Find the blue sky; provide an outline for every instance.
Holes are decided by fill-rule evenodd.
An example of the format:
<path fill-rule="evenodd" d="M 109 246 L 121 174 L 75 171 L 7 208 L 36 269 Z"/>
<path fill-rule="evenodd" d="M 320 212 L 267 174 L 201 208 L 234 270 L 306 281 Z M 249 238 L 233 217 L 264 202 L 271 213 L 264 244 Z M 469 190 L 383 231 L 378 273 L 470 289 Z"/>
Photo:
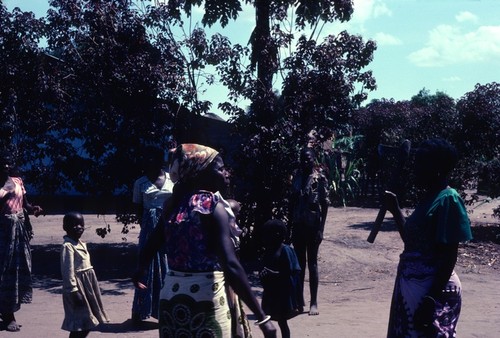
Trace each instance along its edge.
<path fill-rule="evenodd" d="M 361 35 L 365 40 L 369 39 L 376 40 L 378 47 L 374 56 L 374 60 L 367 68 L 372 70 L 377 81 L 377 90 L 369 94 L 369 100 L 377 98 L 393 98 L 397 100 L 407 100 L 424 88 L 431 92 L 442 91 L 456 99 L 473 90 L 477 83 L 483 84 L 500 81 L 500 0 L 354 0 L 355 11 L 352 20 L 345 24 L 333 24 L 323 29 L 322 35 L 335 33 L 345 29 L 350 33 Z M 254 23 L 254 14 L 250 7 L 240 17 L 237 23 L 231 24 L 223 30 L 217 27 L 213 28 L 230 38 L 232 42 L 246 44 Z M 44 15 L 48 7 L 47 0 L 3 0 L 9 9 L 18 6 L 23 10 L 33 11 L 37 16 Z M 221 88 L 214 86 L 206 89 L 205 96 L 216 102 L 225 100 L 225 93 Z M 279 88 L 279 78 L 275 85 Z M 214 112 L 218 112 L 214 105 Z"/>

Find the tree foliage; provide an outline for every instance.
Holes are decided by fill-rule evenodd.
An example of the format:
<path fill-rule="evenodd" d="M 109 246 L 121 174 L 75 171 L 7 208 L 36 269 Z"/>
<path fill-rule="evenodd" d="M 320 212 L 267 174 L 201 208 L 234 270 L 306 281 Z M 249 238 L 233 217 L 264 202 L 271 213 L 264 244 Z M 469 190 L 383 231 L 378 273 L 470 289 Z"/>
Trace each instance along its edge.
<path fill-rule="evenodd" d="M 454 187 L 463 191 L 467 189 L 475 189 L 481 176 L 489 182 L 495 177 L 500 144 L 499 139 L 499 103 L 500 91 L 497 82 L 484 85 L 477 85 L 474 90 L 466 94 L 457 101 L 442 92 L 431 94 L 424 89 L 407 101 L 381 100 L 373 101 L 365 107 L 356 110 L 351 121 L 353 126 L 354 134 L 363 136 L 363 145 L 356 156 L 365 160 L 366 166 L 365 170 L 375 173 L 379 170 L 379 159 L 377 155 L 377 145 L 382 144 L 396 146 L 406 139 L 410 140 L 413 146 L 417 146 L 419 142 L 432 137 L 441 137 L 446 139 L 456 146 L 460 156 L 460 160 L 457 169 L 453 171 L 451 179 Z M 415 188 L 408 186 L 410 200 L 415 200 Z M 495 185 L 491 184 L 492 197 L 495 197 Z"/>
<path fill-rule="evenodd" d="M 272 27 L 269 39 L 278 50 L 286 49 L 293 51 L 287 57 L 281 60 L 276 56 L 277 64 L 271 66 L 265 71 L 272 75 L 279 74 L 283 79 L 281 88 L 277 93 L 263 85 L 267 80 L 256 79 L 252 81 L 252 67 L 243 69 L 237 78 L 248 80 L 244 90 L 234 94 L 245 95 L 252 103 L 248 112 L 236 115 L 233 120 L 244 140 L 239 157 L 238 175 L 251 184 L 240 186 L 243 193 L 242 199 L 251 207 L 249 211 L 250 217 L 248 224 L 257 225 L 261 224 L 269 217 L 279 217 L 286 218 L 288 212 L 286 200 L 288 195 L 289 179 L 297 165 L 299 149 L 307 144 L 311 130 L 316 130 L 317 146 L 335 134 L 347 130 L 348 120 L 352 111 L 365 97 L 364 90 L 374 90 L 375 81 L 370 71 L 364 70 L 372 59 L 375 48 L 374 42 L 364 42 L 360 37 L 350 35 L 346 32 L 325 37 L 322 41 L 317 41 L 315 36 L 308 36 L 304 30 L 306 23 L 313 24 L 323 21 L 331 21 L 338 18 L 347 19 L 351 12 L 344 6 L 347 2 L 338 1 L 339 11 L 333 6 L 328 7 L 331 13 L 325 16 L 321 16 L 322 11 L 306 11 L 300 6 L 296 9 L 298 36 L 296 43 L 284 28 L 285 13 L 289 12 L 291 3 L 283 2 L 281 9 L 275 8 L 269 12 L 271 22 L 275 23 Z M 313 2 L 321 8 L 326 2 Z M 255 58 L 255 43 L 252 52 Z M 236 88 L 241 84 L 229 85 Z M 361 87 L 361 92 L 355 90 Z"/>
<path fill-rule="evenodd" d="M 150 6 L 147 12 L 139 13 L 129 1 L 117 0 L 108 1 L 52 0 L 46 17 L 38 21 L 32 14 L 15 9 L 10 13 L 1 5 L 2 35 L 2 73 L 0 104 L 4 129 L 8 130 L 5 146 L 16 150 L 18 162 L 24 165 L 28 182 L 42 194 L 55 194 L 70 190 L 94 196 L 109 196 L 125 192 L 140 172 L 140 153 L 144 145 L 153 144 L 167 148 L 171 141 L 175 117 L 184 100 L 190 100 L 192 91 L 185 77 L 185 62 L 178 50 L 177 42 L 165 34 L 152 36 L 151 28 L 159 18 Z M 45 42 L 43 48 L 38 46 L 42 38 Z"/>
<path fill-rule="evenodd" d="M 454 142 L 456 143 L 462 159 L 459 169 L 459 175 L 468 183 L 476 183 L 478 175 L 482 167 L 490 161 L 500 158 L 500 83 L 493 82 L 488 84 L 483 85 L 477 84 L 473 91 L 466 93 L 457 103 L 457 109 L 460 117 L 461 125 L 460 133 L 457 133 Z"/>
<path fill-rule="evenodd" d="M 47 51 L 53 57 L 50 61 L 50 75 L 53 81 L 54 101 L 52 108 L 59 120 L 51 134 L 46 136 L 52 144 L 50 148 L 59 150 L 55 156 L 50 156 L 51 175 L 59 182 L 71 182 L 72 188 L 84 193 L 109 195 L 125 190 L 132 180 L 138 173 L 136 161 L 144 144 L 166 145 L 173 125 L 174 105 L 168 103 L 177 101 L 179 83 L 183 76 L 183 62 L 165 46 L 157 47 L 150 41 L 141 17 L 131 9 L 128 1 L 115 0 L 111 1 L 53 0 L 47 16 L 46 36 L 48 45 Z"/>
<path fill-rule="evenodd" d="M 455 178 L 462 186 L 473 181 L 485 166 L 494 167 L 499 155 L 499 85 L 494 83 L 478 86 L 457 101 L 442 92 L 431 94 L 425 89 L 407 101 L 376 100 L 361 108 L 368 92 L 377 87 L 369 67 L 376 44 L 344 31 L 324 36 L 325 25 L 333 22 L 349 20 L 354 10 L 351 0 L 283 1 L 243 1 L 195 0 L 169 1 L 161 6 L 136 6 L 126 0 L 51 0 L 49 13 L 42 20 L 16 9 L 10 12 L 0 5 L 0 54 L 1 58 L 0 107 L 2 122 L 2 147 L 13 148 L 21 163 L 28 169 L 27 181 L 36 185 L 41 193 L 57 193 L 69 189 L 95 196 L 126 192 L 138 174 L 141 150 L 144 145 L 170 146 L 175 131 L 178 112 L 184 107 L 196 114 L 208 113 L 212 107 L 210 100 L 200 100 L 204 87 L 220 81 L 228 90 L 228 99 L 218 107 L 229 115 L 237 133 L 234 138 L 240 151 L 233 155 L 237 197 L 244 205 L 242 225 L 249 227 L 258 225 L 270 217 L 287 217 L 286 199 L 289 179 L 296 165 L 298 150 L 310 142 L 313 129 L 317 151 L 324 152 L 324 141 L 349 135 L 362 139 L 353 159 L 377 170 L 376 149 L 378 144 L 399 145 L 404 138 L 415 144 L 428 137 L 441 136 L 456 144 L 464 158 Z M 235 44 L 218 32 L 209 36 L 206 27 L 218 24 L 224 27 L 232 20 L 238 20 L 246 4 L 255 9 L 256 23 L 248 46 Z M 204 10 L 201 25 L 192 25 L 191 16 L 197 7 Z M 250 102 L 249 107 L 242 107 L 242 102 Z"/>
<path fill-rule="evenodd" d="M 195 1 L 170 1 L 165 5 L 167 13 L 181 21 L 184 13 L 190 18 L 195 6 L 204 9 L 202 24 L 209 26 L 219 23 L 223 27 L 240 15 L 244 4 L 251 5 L 255 11 L 256 23 L 249 40 L 250 48 L 228 43 L 218 44 L 219 58 L 214 63 L 222 82 L 229 90 L 228 101 L 219 106 L 230 116 L 238 131 L 238 138 L 241 142 L 240 152 L 236 155 L 238 166 L 236 172 L 239 196 L 250 209 L 253 216 L 249 224 L 260 223 L 272 215 L 284 217 L 286 213 L 282 202 L 287 194 L 287 180 L 296 164 L 297 150 L 306 143 L 311 129 L 318 129 L 318 139 L 328 139 L 337 129 L 345 128 L 350 111 L 366 98 L 364 91 L 375 89 L 375 81 L 370 71 L 364 70 L 372 59 L 375 46 L 373 42 L 364 43 L 360 37 L 350 35 L 346 32 L 328 36 L 319 42 L 324 25 L 332 22 L 349 20 L 353 12 L 352 0 L 284 1 L 236 1 L 224 2 L 211 0 Z M 273 78 L 279 74 L 283 80 L 281 88 L 273 88 Z M 238 104 L 244 99 L 252 103 L 247 112 Z"/>
<path fill-rule="evenodd" d="M 37 154 L 32 152 L 32 143 L 43 143 L 42 132 L 49 129 L 53 121 L 44 104 L 48 89 L 48 81 L 43 69 L 43 54 L 38 45 L 43 32 L 43 21 L 36 19 L 32 13 L 25 13 L 16 8 L 10 13 L 4 5 L 0 3 L 0 61 L 0 106 L 1 132 L 0 148 L 13 152 L 17 159 L 23 159 L 17 163 L 22 165 L 26 160 L 37 161 Z"/>
<path fill-rule="evenodd" d="M 177 107 L 181 104 L 196 113 L 209 112 L 211 102 L 199 100 L 200 78 L 207 67 L 215 66 L 222 82 L 229 90 L 228 101 L 221 107 L 232 116 L 241 140 L 240 165 L 237 172 L 241 182 L 254 182 L 248 186 L 240 185 L 245 201 L 263 211 L 259 221 L 275 213 L 275 207 L 286 194 L 286 180 L 295 164 L 297 149 L 304 144 L 311 129 L 317 129 L 320 140 L 328 138 L 337 130 L 345 127 L 350 113 L 365 97 L 362 91 L 374 89 L 375 82 L 370 72 L 362 70 L 371 62 L 375 44 L 344 32 L 326 37 L 322 42 L 318 41 L 323 24 L 348 20 L 353 12 L 352 0 L 316 1 L 171 1 L 160 7 L 143 6 L 144 12 L 133 9 L 129 1 L 50 0 L 50 9 L 36 37 L 46 39 L 45 57 L 35 57 L 43 60 L 44 102 L 35 106 L 45 109 L 39 118 L 25 119 L 41 127 L 29 129 L 38 132 L 38 141 L 23 148 L 31 157 L 29 162 L 45 180 L 39 180 L 40 190 L 55 192 L 70 188 L 88 194 L 102 195 L 125 191 L 137 172 L 135 163 L 144 144 L 166 145 L 172 132 Z M 205 9 L 202 24 L 209 26 L 219 23 L 224 27 L 231 20 L 237 19 L 244 3 L 253 5 L 257 19 L 250 41 L 250 48 L 234 44 L 218 33 L 208 38 L 202 26 L 184 31 L 183 14 L 191 15 L 195 6 Z M 272 88 L 273 78 L 279 73 L 282 78 L 282 88 Z M 238 103 L 245 99 L 252 103 L 247 112 Z M 176 28 L 186 34 L 180 40 L 174 32 Z M 208 86 L 216 80 L 208 75 L 205 79 Z M 131 165 L 124 170 L 123 163 Z"/>

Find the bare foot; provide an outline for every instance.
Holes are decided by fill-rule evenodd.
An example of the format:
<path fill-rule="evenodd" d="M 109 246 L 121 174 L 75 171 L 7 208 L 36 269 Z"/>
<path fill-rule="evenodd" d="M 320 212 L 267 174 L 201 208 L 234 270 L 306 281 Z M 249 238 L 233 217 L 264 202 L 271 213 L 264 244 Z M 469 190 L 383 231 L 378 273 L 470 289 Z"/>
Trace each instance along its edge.
<path fill-rule="evenodd" d="M 17 324 L 18 323 L 14 320 L 13 320 L 7 325 L 6 330 L 10 332 L 15 332 L 20 331 L 20 329 L 21 325 Z"/>
<path fill-rule="evenodd" d="M 319 315 L 319 313 L 317 305 L 311 305 L 309 313 L 309 315 Z"/>

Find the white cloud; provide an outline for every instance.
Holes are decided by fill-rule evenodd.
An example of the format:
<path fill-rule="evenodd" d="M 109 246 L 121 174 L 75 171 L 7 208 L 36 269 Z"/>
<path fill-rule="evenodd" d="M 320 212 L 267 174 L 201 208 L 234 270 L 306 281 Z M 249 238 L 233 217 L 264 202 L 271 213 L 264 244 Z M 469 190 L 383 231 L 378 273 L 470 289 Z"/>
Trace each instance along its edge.
<path fill-rule="evenodd" d="M 373 11 L 374 17 L 376 18 L 382 16 L 392 16 L 392 12 L 383 1 L 377 1 L 374 6 Z"/>
<path fill-rule="evenodd" d="M 464 22 L 471 22 L 475 23 L 478 21 L 478 17 L 472 13 L 467 11 L 463 11 L 461 12 L 455 16 L 456 21 L 461 23 Z"/>
<path fill-rule="evenodd" d="M 482 26 L 474 31 L 463 33 L 459 27 L 447 25 L 440 25 L 430 31 L 428 41 L 425 47 L 410 54 L 407 58 L 414 64 L 421 67 L 439 67 L 454 64 L 468 64 L 480 62 L 495 61 L 500 60 L 500 26 Z"/>
<path fill-rule="evenodd" d="M 394 36 L 386 33 L 380 32 L 376 33 L 374 39 L 377 43 L 377 45 L 381 46 L 396 45 L 400 45 L 402 44 L 401 40 Z"/>
<path fill-rule="evenodd" d="M 353 0 L 354 13 L 351 21 L 358 23 L 362 23 L 372 18 L 376 18 L 382 16 L 391 16 L 392 12 L 387 6 L 384 1 L 380 0 Z"/>
<path fill-rule="evenodd" d="M 459 82 L 463 80 L 458 76 L 451 76 L 449 77 L 441 79 L 444 81 L 442 82 Z"/>

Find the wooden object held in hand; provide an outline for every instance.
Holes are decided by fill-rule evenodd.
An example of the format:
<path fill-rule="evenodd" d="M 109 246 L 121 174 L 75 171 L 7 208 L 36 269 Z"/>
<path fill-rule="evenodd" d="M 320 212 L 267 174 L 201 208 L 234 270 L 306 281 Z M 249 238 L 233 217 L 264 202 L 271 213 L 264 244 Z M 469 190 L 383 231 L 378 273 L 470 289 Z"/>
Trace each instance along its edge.
<path fill-rule="evenodd" d="M 401 180 L 402 176 L 403 168 L 409 157 L 411 148 L 411 142 L 405 139 L 399 147 L 388 146 L 380 144 L 378 147 L 378 154 L 382 164 L 383 164 L 384 168 L 381 173 L 385 187 L 389 190 L 394 191 L 400 196 L 402 192 L 401 188 L 403 185 Z M 368 242 L 373 243 L 382 225 L 386 212 L 385 203 L 383 202 L 371 231 L 367 239 Z M 385 193 L 395 194 L 386 190 Z"/>
<path fill-rule="evenodd" d="M 374 243 L 374 241 L 380 229 L 384 219 L 387 211 L 385 207 L 381 207 L 378 213 L 375 221 L 372 227 L 372 229 L 367 239 L 368 243 Z"/>

